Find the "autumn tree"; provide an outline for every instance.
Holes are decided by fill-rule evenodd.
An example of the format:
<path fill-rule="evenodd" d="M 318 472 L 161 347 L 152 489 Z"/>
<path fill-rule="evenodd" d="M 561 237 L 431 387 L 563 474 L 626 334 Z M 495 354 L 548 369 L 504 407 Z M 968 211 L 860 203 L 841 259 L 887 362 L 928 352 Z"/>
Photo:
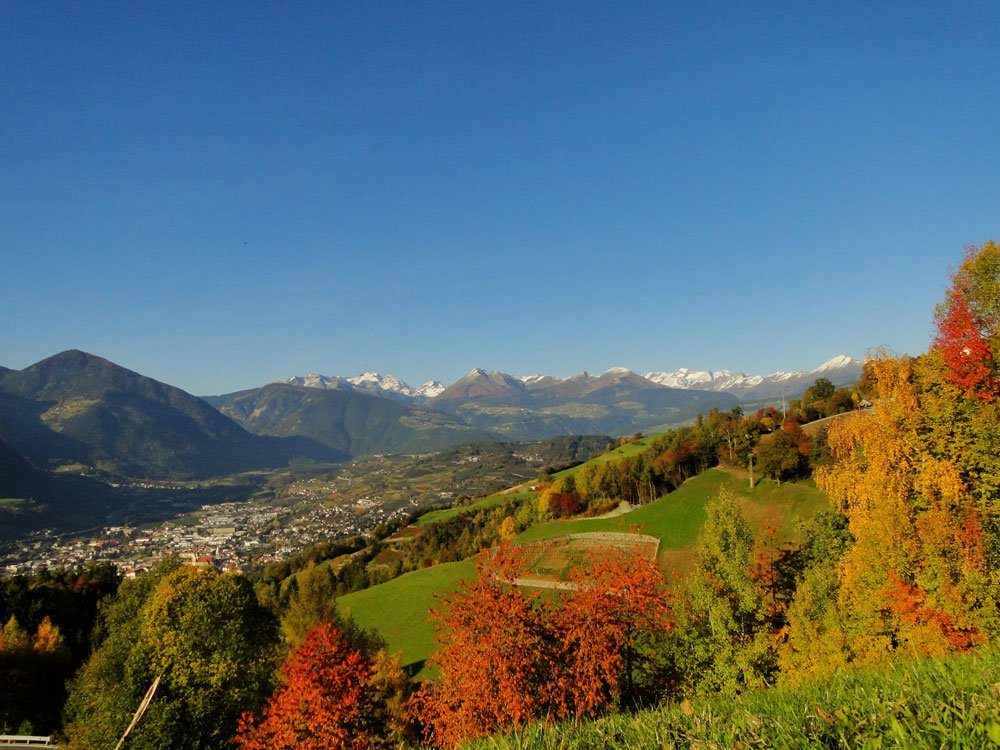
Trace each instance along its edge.
<path fill-rule="evenodd" d="M 937 311 L 938 334 L 932 349 L 918 358 L 896 357 L 882 351 L 866 363 L 864 391 L 875 407 L 870 412 L 853 414 L 831 425 L 826 439 L 829 462 L 815 470 L 816 481 L 833 499 L 836 511 L 846 520 L 851 540 L 834 564 L 819 564 L 806 572 L 789 612 L 790 634 L 782 660 L 791 680 L 821 676 L 844 664 L 888 660 L 895 651 L 932 656 L 967 649 L 1000 635 L 997 592 L 1000 581 L 1000 511 L 995 503 L 1000 489 L 1000 405 L 997 400 L 996 365 L 1000 339 L 1000 249 L 993 242 L 968 251 Z"/>
<path fill-rule="evenodd" d="M 58 627 L 53 624 L 48 616 L 44 617 L 33 634 L 22 626 L 12 615 L 0 630 L 0 732 L 19 732 L 28 728 L 31 732 L 50 731 L 56 728 L 55 722 L 58 716 L 58 708 L 64 699 L 64 684 L 70 664 L 70 655 Z"/>
<path fill-rule="evenodd" d="M 769 476 L 780 482 L 803 476 L 808 470 L 808 457 L 811 451 L 809 439 L 796 423 L 787 423 L 783 427 L 761 438 L 754 452 L 758 468 L 762 475 Z"/>
<path fill-rule="evenodd" d="M 375 633 L 361 629 L 351 618 L 340 613 L 336 602 L 337 588 L 336 578 L 329 566 L 321 566 L 309 561 L 304 570 L 289 579 L 290 583 L 287 604 L 281 611 L 281 631 L 287 646 L 293 648 L 302 644 L 307 633 L 316 626 L 323 623 L 331 623 L 337 627 L 351 645 L 369 654 L 373 654 L 385 645 Z"/>
<path fill-rule="evenodd" d="M 985 478 L 975 470 L 990 465 L 977 459 L 976 443 L 995 443 L 996 409 L 950 384 L 941 358 L 933 351 L 916 360 L 883 356 L 874 360 L 876 407 L 873 413 L 851 415 L 829 428 L 828 445 L 834 463 L 816 470 L 816 482 L 829 493 L 848 522 L 854 543 L 845 551 L 836 568 L 836 599 L 827 603 L 832 615 L 820 619 L 838 624 L 803 641 L 792 631 L 792 645 L 804 653 L 817 651 L 817 641 L 827 640 L 820 649 L 824 659 L 845 662 L 882 660 L 899 648 L 909 653 L 938 654 L 969 647 L 997 630 L 994 572 L 989 568 L 989 539 L 984 530 L 984 507 L 974 500 L 973 488 Z M 969 414 L 993 422 L 993 430 L 968 429 Z M 814 672 L 823 666 L 798 659 L 803 667 Z"/>
<path fill-rule="evenodd" d="M 343 632 L 329 621 L 313 627 L 281 668 L 282 686 L 271 696 L 258 721 L 251 712 L 241 718 L 235 744 L 245 750 L 338 750 L 350 748 L 361 750 L 391 746 L 390 731 L 386 705 L 387 691 L 380 687 L 374 665 L 361 651 L 351 646 Z"/>
<path fill-rule="evenodd" d="M 552 670 L 552 641 L 546 621 L 546 614 L 537 595 L 529 595 L 513 584 L 525 568 L 523 556 L 516 548 L 505 545 L 481 554 L 477 562 L 477 577 L 471 581 L 463 581 L 455 593 L 442 599 L 432 613 L 437 625 L 439 647 L 429 661 L 438 670 L 438 680 L 422 685 L 415 700 L 416 710 L 429 738 L 436 745 L 450 747 L 485 734 L 521 729 L 548 709 Z"/>
<path fill-rule="evenodd" d="M 558 668 L 553 697 L 555 713 L 560 716 L 594 716 L 617 705 L 631 705 L 638 699 L 637 685 L 649 674 L 648 666 L 662 638 L 670 628 L 668 602 L 663 577 L 655 561 L 619 550 L 611 550 L 604 553 L 588 555 L 586 563 L 571 569 L 569 580 L 574 588 L 553 615 L 553 624 L 558 642 Z"/>
<path fill-rule="evenodd" d="M 937 332 L 933 346 L 940 354 L 947 368 L 948 379 L 967 395 L 985 401 L 994 401 L 1000 394 L 1000 283 L 1000 247 L 993 241 L 988 241 L 980 248 L 968 246 L 963 261 L 953 274 L 944 302 L 938 306 L 935 313 Z"/>

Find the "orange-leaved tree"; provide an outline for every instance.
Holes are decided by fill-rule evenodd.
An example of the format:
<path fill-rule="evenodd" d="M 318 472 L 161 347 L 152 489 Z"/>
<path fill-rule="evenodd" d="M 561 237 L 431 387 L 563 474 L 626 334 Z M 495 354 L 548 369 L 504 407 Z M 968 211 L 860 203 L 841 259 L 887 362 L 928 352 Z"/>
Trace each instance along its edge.
<path fill-rule="evenodd" d="M 424 683 L 415 697 L 413 705 L 430 741 L 436 745 L 449 747 L 488 733 L 518 730 L 548 711 L 553 651 L 546 612 L 537 595 L 528 595 L 514 583 L 525 568 L 523 552 L 505 544 L 479 555 L 476 580 L 462 582 L 454 595 L 441 598 L 441 605 L 430 613 L 437 622 L 439 650 L 429 659 L 438 671 L 438 681 Z"/>
<path fill-rule="evenodd" d="M 636 699 L 636 674 L 655 646 L 658 639 L 671 628 L 664 578 L 655 561 L 646 559 L 635 553 L 613 549 L 606 553 L 590 555 L 585 563 L 570 570 L 570 581 L 575 588 L 552 615 L 559 643 L 559 668 L 553 696 L 555 713 L 560 716 L 595 716 L 617 703 L 629 704 Z"/>
<path fill-rule="evenodd" d="M 373 666 L 360 651 L 351 647 L 341 631 L 331 623 L 325 621 L 308 632 L 302 645 L 294 649 L 281 670 L 284 683 L 269 700 L 259 720 L 250 713 L 241 718 L 235 743 L 244 750 L 324 750 L 342 748 L 374 748 L 388 746 L 378 693 L 373 684 Z"/>

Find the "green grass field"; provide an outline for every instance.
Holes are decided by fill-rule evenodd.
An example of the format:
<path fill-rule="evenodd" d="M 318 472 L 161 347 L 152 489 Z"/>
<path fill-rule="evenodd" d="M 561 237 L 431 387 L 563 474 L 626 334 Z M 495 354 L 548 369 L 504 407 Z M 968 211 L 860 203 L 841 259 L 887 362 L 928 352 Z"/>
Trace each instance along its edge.
<path fill-rule="evenodd" d="M 594 457 L 585 463 L 601 464 L 639 453 L 646 449 L 651 441 L 656 435 L 644 437 L 637 441 L 627 443 L 623 446 L 619 446 L 613 450 Z M 557 477 L 575 473 L 580 470 L 584 463 L 556 473 L 552 476 Z"/>
<path fill-rule="evenodd" d="M 374 628 L 385 638 L 391 650 L 402 652 L 404 665 L 418 665 L 434 650 L 434 626 L 427 621 L 429 608 L 435 604 L 435 595 L 454 591 L 461 580 L 475 576 L 475 567 L 471 560 L 438 565 L 408 573 L 381 585 L 342 596 L 337 601 L 341 612 L 349 611 L 356 622 L 364 628 Z"/>
<path fill-rule="evenodd" d="M 531 727 L 522 738 L 491 737 L 470 745 L 474 748 L 516 748 L 579 750 L 605 748 L 854 748 L 975 749 L 1000 747 L 1000 700 L 996 697 L 1000 679 L 1000 649 L 991 647 L 943 660 L 927 659 L 904 661 L 887 671 L 851 670 L 832 679 L 794 689 L 773 688 L 748 693 L 739 699 L 705 698 L 632 714 L 617 714 L 598 720 Z"/>
<path fill-rule="evenodd" d="M 669 552 L 688 549 L 692 546 L 705 519 L 704 504 L 725 487 L 737 497 L 750 523 L 755 525 L 768 518 L 774 518 L 780 527 L 792 532 L 795 518 L 810 515 L 827 506 L 827 497 L 810 481 L 779 484 L 769 480 L 761 481 L 751 492 L 746 479 L 719 469 L 711 469 L 685 483 L 675 491 L 649 504 L 617 517 L 601 519 L 574 519 L 537 525 L 525 530 L 516 540 L 520 542 L 535 541 L 573 533 L 607 531 L 624 532 L 635 530 L 659 538 L 661 560 L 670 558 Z"/>
<path fill-rule="evenodd" d="M 776 518 L 780 527 L 792 529 L 794 518 L 813 514 L 828 504 L 825 496 L 810 482 L 778 484 L 770 481 L 761 482 L 750 492 L 745 479 L 719 469 L 712 469 L 689 481 L 673 493 L 621 516 L 605 519 L 583 519 L 546 523 L 529 528 L 516 539 L 520 542 L 536 541 L 584 531 L 628 531 L 632 529 L 660 538 L 660 565 L 666 571 L 673 569 L 683 572 L 691 563 L 693 546 L 705 518 L 704 504 L 726 486 L 739 498 L 744 511 L 752 525 L 766 518 Z M 341 611 L 349 610 L 362 627 L 378 629 L 392 649 L 402 651 L 405 664 L 420 664 L 433 650 L 434 627 L 427 621 L 427 611 L 435 602 L 434 595 L 454 591 L 461 579 L 475 574 L 472 560 L 440 565 L 412 572 L 384 584 L 343 596 L 338 601 Z M 430 513 L 432 523 L 470 509 L 497 504 L 511 492 L 480 499 L 475 505 Z"/>
<path fill-rule="evenodd" d="M 424 514 L 414 522 L 414 526 L 425 526 L 455 517 L 464 513 L 484 508 L 494 507 L 503 503 L 506 498 L 523 499 L 533 494 L 529 491 L 519 491 L 517 492 L 506 492 L 498 493 L 481 498 L 472 504 L 433 511 Z"/>

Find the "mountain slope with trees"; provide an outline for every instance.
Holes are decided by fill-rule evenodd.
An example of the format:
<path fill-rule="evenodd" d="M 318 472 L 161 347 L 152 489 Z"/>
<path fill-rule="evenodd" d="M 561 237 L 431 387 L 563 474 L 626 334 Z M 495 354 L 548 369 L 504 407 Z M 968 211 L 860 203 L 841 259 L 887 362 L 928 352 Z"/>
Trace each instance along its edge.
<path fill-rule="evenodd" d="M 307 439 L 279 439 L 254 436 L 197 397 L 84 352 L 73 350 L 58 354 L 20 371 L 8 370 L 0 375 L 0 437 L 37 466 L 45 468 L 74 463 L 128 476 L 163 478 L 216 476 L 243 470 L 280 467 L 296 456 L 327 460 L 343 459 L 346 455 Z"/>
<path fill-rule="evenodd" d="M 275 383 L 256 389 L 207 398 L 208 402 L 255 434 L 277 437 L 299 436 L 313 440 L 345 455 L 356 456 L 368 453 L 402 453 L 435 451 L 459 443 L 492 439 L 490 433 L 472 427 L 444 413 L 390 399 L 349 391 L 320 389 L 281 383 Z"/>

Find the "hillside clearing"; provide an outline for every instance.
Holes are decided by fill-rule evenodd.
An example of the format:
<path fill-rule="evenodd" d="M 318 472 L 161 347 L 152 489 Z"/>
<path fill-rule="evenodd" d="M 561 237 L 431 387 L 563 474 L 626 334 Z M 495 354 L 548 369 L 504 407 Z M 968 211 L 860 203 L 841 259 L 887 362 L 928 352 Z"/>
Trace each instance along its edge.
<path fill-rule="evenodd" d="M 658 561 L 664 572 L 689 570 L 693 559 L 693 547 L 705 518 L 704 504 L 726 486 L 736 496 L 752 525 L 766 519 L 775 519 L 791 539 L 795 538 L 794 522 L 797 517 L 809 516 L 828 505 L 826 497 L 809 481 L 780 484 L 768 480 L 760 482 L 751 492 L 745 479 L 721 469 L 712 469 L 684 483 L 678 490 L 654 502 L 613 518 L 558 521 L 532 526 L 514 540 L 520 545 L 578 533 L 607 532 L 643 533 L 659 539 Z M 342 611 L 349 610 L 360 625 L 380 631 L 391 649 L 403 651 L 404 664 L 418 666 L 434 649 L 434 627 L 427 620 L 427 610 L 435 604 L 435 596 L 454 591 L 463 577 L 471 577 L 475 572 L 473 561 L 437 565 L 408 573 L 386 583 L 340 597 L 337 602 Z M 429 513 L 431 523 L 477 508 L 497 504 L 516 493 L 500 493 L 481 500 L 474 505 Z M 556 560 L 549 575 L 563 564 Z M 524 497 L 534 493 L 522 492 L 517 497 Z"/>
<path fill-rule="evenodd" d="M 378 586 L 348 594 L 338 598 L 337 603 L 341 612 L 349 612 L 358 625 L 377 630 L 386 640 L 391 650 L 402 652 L 404 665 L 418 667 L 434 649 L 434 627 L 428 620 L 428 611 L 435 603 L 437 596 L 454 591 L 461 580 L 475 576 L 475 567 L 471 560 L 437 565 L 408 573 Z"/>
<path fill-rule="evenodd" d="M 686 568 L 690 555 L 677 555 L 691 548 L 705 519 L 704 504 L 725 487 L 736 496 L 749 522 L 755 526 L 766 520 L 772 520 L 785 531 L 790 541 L 795 539 L 795 518 L 810 516 L 828 505 L 827 497 L 809 480 L 782 484 L 769 480 L 762 480 L 750 491 L 747 479 L 715 467 L 687 481 L 675 491 L 653 502 L 621 515 L 609 518 L 555 521 L 530 527 L 517 537 L 516 541 L 522 544 L 584 532 L 640 532 L 660 539 L 659 558 L 661 567 L 666 571 Z"/>

